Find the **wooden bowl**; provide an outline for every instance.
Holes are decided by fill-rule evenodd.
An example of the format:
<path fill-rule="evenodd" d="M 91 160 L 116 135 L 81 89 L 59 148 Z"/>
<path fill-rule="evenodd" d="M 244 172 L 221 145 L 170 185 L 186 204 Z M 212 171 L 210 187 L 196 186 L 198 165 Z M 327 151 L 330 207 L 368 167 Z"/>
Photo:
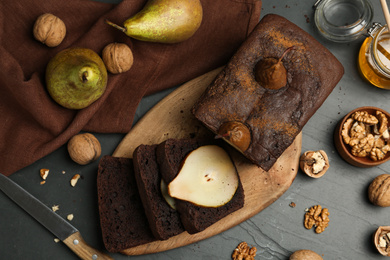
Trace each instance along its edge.
<path fill-rule="evenodd" d="M 347 114 L 344 118 L 340 120 L 335 129 L 334 134 L 334 142 L 337 150 L 340 155 L 345 161 L 354 166 L 366 168 L 377 166 L 388 161 L 390 158 L 390 152 L 388 152 L 383 160 L 375 161 L 368 157 L 359 157 L 352 155 L 350 146 L 345 144 L 341 134 L 343 126 L 345 122 L 354 112 L 359 111 L 367 111 L 370 115 L 375 115 L 376 111 L 378 110 L 385 114 L 390 122 L 390 115 L 388 112 L 376 107 L 366 106 L 364 107 L 360 107 L 353 110 Z"/>

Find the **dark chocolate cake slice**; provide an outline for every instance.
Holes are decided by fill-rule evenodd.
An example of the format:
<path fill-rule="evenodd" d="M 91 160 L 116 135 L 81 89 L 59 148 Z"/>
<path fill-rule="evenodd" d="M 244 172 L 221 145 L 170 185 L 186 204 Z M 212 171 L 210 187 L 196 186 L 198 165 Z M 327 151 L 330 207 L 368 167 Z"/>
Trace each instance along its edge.
<path fill-rule="evenodd" d="M 184 232 L 184 229 L 177 211 L 168 204 L 162 194 L 161 189 L 161 177 L 156 156 L 156 151 L 157 145 L 140 145 L 135 149 L 133 156 L 134 168 L 137 184 L 149 224 L 154 236 L 160 240 L 164 240 L 181 233 Z"/>
<path fill-rule="evenodd" d="M 99 211 L 102 235 L 104 244 L 106 248 L 109 252 L 119 252 L 125 249 L 150 242 L 156 240 L 151 231 L 144 210 L 135 179 L 132 160 L 127 158 L 119 158 L 105 155 L 100 161 L 98 168 L 97 184 Z"/>

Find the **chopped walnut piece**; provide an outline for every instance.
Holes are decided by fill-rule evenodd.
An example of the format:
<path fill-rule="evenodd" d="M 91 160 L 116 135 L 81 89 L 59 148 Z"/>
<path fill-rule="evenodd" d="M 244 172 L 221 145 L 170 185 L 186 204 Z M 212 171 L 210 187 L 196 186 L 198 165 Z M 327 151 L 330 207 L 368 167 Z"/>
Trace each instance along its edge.
<path fill-rule="evenodd" d="M 40 175 L 43 180 L 47 180 L 46 179 L 49 173 L 49 169 L 42 168 L 44 169 L 40 169 Z"/>
<path fill-rule="evenodd" d="M 317 174 L 325 168 L 326 164 L 326 162 L 323 155 L 319 152 L 314 152 L 312 157 L 314 161 L 313 165 L 312 163 L 313 169 L 313 173 L 316 174 Z"/>
<path fill-rule="evenodd" d="M 382 231 L 379 236 L 379 244 L 377 245 L 378 247 L 389 255 L 390 253 L 390 233 L 389 233 L 386 231 Z"/>
<path fill-rule="evenodd" d="M 365 157 L 369 155 L 371 150 L 374 148 L 375 140 L 374 136 L 371 134 L 369 134 L 369 135 L 363 138 L 359 139 L 359 142 L 352 147 L 351 152 L 354 156 L 361 157 Z"/>
<path fill-rule="evenodd" d="M 316 205 L 312 207 L 305 213 L 304 224 L 304 225 L 306 229 L 311 229 L 314 225 L 315 229 L 315 232 L 319 234 L 320 233 L 322 233 L 329 224 L 329 213 L 327 208 L 323 208 L 319 205 Z"/>
<path fill-rule="evenodd" d="M 342 128 L 341 136 L 342 134 L 343 139 L 346 144 L 349 144 L 351 138 L 349 134 L 352 127 L 353 121 L 354 123 L 354 119 L 350 118 L 349 117 L 343 125 Z"/>
<path fill-rule="evenodd" d="M 375 135 L 377 136 L 373 136 L 375 137 L 375 141 L 374 146 L 376 148 L 381 148 L 385 146 L 386 144 L 384 139 L 380 137 L 382 136 L 378 135 Z"/>
<path fill-rule="evenodd" d="M 370 158 L 375 161 L 383 160 L 387 153 L 388 152 L 390 151 L 390 146 L 388 145 L 386 145 L 380 148 L 374 147 L 370 152 Z"/>
<path fill-rule="evenodd" d="M 385 141 L 389 141 L 390 137 L 389 129 L 387 129 L 382 133 L 382 137 Z"/>
<path fill-rule="evenodd" d="M 373 125 L 378 123 L 378 118 L 377 118 L 373 115 L 368 114 L 368 112 L 366 111 L 357 111 L 351 115 L 352 118 L 360 122 L 362 122 L 366 124 Z"/>
<path fill-rule="evenodd" d="M 383 134 L 388 128 L 388 120 L 385 114 L 380 111 L 376 111 L 376 115 L 378 118 L 380 125 L 379 130 L 378 130 L 380 134 Z"/>
<path fill-rule="evenodd" d="M 288 205 L 293 208 L 296 207 L 296 203 L 292 202 Z"/>
<path fill-rule="evenodd" d="M 77 183 L 80 177 L 80 175 L 79 174 L 75 174 L 70 181 L 71 186 L 74 187 L 75 187 L 75 186 Z"/>
<path fill-rule="evenodd" d="M 350 130 L 350 133 L 351 139 L 360 139 L 363 138 L 367 136 L 366 128 L 364 124 L 360 122 L 355 122 L 352 126 Z M 351 145 L 353 145 L 354 144 L 351 144 L 352 140 L 351 140 L 349 144 Z"/>
<path fill-rule="evenodd" d="M 246 242 L 241 242 L 233 252 L 232 257 L 233 260 L 254 260 L 254 258 L 256 255 L 257 250 L 256 247 L 251 247 L 250 248 Z"/>

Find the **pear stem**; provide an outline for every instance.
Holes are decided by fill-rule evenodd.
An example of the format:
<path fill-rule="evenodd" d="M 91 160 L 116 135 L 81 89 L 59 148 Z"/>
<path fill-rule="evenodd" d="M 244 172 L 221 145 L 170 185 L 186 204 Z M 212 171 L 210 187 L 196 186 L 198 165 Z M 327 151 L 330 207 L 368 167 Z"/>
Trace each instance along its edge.
<path fill-rule="evenodd" d="M 287 48 L 283 53 L 281 57 L 279 58 L 278 62 L 280 62 L 288 52 L 295 49 L 295 46 L 290 46 L 292 47 Z"/>
<path fill-rule="evenodd" d="M 105 20 L 106 23 L 111 26 L 123 32 L 126 32 L 126 28 L 120 26 L 108 20 Z"/>
<path fill-rule="evenodd" d="M 218 139 L 226 137 L 230 137 L 230 132 L 226 132 L 228 133 L 220 134 L 218 134 L 213 138 Z"/>

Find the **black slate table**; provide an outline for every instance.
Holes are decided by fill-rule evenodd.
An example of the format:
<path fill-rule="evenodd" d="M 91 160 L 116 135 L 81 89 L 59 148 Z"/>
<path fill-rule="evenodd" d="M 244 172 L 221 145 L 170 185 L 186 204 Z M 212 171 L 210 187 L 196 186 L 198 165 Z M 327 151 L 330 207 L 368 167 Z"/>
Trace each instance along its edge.
<path fill-rule="evenodd" d="M 301 0 L 263 0 L 261 17 L 269 13 L 282 15 L 299 26 L 317 39 L 331 51 L 344 65 L 345 75 L 329 97 L 303 129 L 302 151 L 323 149 L 328 154 L 331 167 L 321 179 L 312 179 L 300 172 L 287 192 L 269 207 L 253 217 L 230 230 L 205 240 L 183 247 L 156 254 L 130 257 L 119 254 L 110 254 L 114 259 L 230 259 L 233 250 L 240 242 L 245 241 L 250 245 L 257 247 L 257 259 L 287 259 L 292 252 L 301 249 L 311 249 L 322 255 L 326 259 L 347 259 L 351 260 L 384 259 L 375 249 L 372 239 L 373 232 L 381 225 L 390 225 L 390 209 L 377 207 L 368 202 L 367 191 L 368 185 L 376 176 L 390 171 L 389 163 L 373 168 L 364 169 L 351 166 L 340 158 L 333 144 L 333 131 L 338 121 L 347 113 L 357 107 L 364 106 L 375 106 L 390 111 L 390 91 L 376 88 L 367 83 L 360 77 L 357 67 L 357 55 L 364 38 L 350 43 L 333 43 L 323 38 L 315 28 L 312 7 L 315 1 Z M 73 214 L 74 218 L 71 223 L 80 230 L 85 240 L 93 246 L 104 250 L 99 227 L 96 190 L 96 178 L 97 162 L 83 167 L 71 162 L 65 146 L 11 176 L 12 179 L 49 206 L 60 205 L 60 210 L 56 212 L 64 218 L 69 214 Z M 62 242 L 54 243 L 54 236 L 5 196 L 0 193 L 0 259 L 78 259 Z M 322 234 L 317 234 L 312 230 L 306 230 L 303 225 L 305 209 L 318 204 L 329 209 L 330 215 L 329 227 Z M 102 146 L 102 154 L 111 154 L 125 135 L 119 134 L 96 134 Z M 135 123 L 155 104 L 174 89 L 173 88 L 143 99 L 137 111 Z M 379 1 L 371 0 L 374 7 L 374 21 L 384 23 L 384 19 Z M 49 168 L 50 172 L 47 184 L 41 186 L 39 172 L 40 168 Z M 74 188 L 68 185 L 70 178 L 77 173 L 83 176 Z M 296 203 L 295 207 L 288 206 L 292 202 Z"/>

